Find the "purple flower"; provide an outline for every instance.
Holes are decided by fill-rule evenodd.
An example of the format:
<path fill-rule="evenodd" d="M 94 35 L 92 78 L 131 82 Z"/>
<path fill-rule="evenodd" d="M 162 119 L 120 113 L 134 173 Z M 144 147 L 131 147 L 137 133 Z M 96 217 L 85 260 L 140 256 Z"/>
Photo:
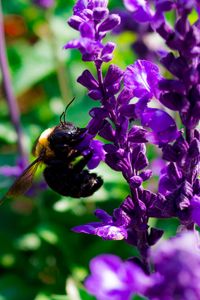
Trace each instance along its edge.
<path fill-rule="evenodd" d="M 122 224 L 118 224 L 119 222 L 114 221 L 112 217 L 104 211 L 100 209 L 99 209 L 95 211 L 95 215 L 102 221 L 100 222 L 95 222 L 87 224 L 74 227 L 72 230 L 79 233 L 83 233 L 96 235 L 106 240 L 121 240 L 125 238 L 126 240 L 127 236 L 127 232 L 124 225 Z"/>
<path fill-rule="evenodd" d="M 159 71 L 158 67 L 154 64 L 148 61 L 144 60 L 137 60 L 134 64 L 129 66 L 126 70 L 124 76 L 124 83 L 126 88 L 131 89 L 132 89 L 135 97 L 141 98 L 146 97 L 147 99 L 151 99 L 153 97 L 157 97 L 159 91 L 158 87 L 158 83 L 161 77 L 159 73 Z"/>
<path fill-rule="evenodd" d="M 151 8 L 155 4 L 155 12 L 151 11 L 149 1 L 142 0 L 124 0 L 126 6 L 131 12 L 136 21 L 147 22 L 165 39 L 168 48 L 176 51 L 177 55 L 161 50 L 162 56 L 162 63 L 175 78 L 166 79 L 162 78 L 156 65 L 148 61 L 140 60 L 131 65 L 123 72 L 118 66 L 110 64 L 107 71 L 102 72 L 102 65 L 110 61 L 115 45 L 109 42 L 103 45 L 103 39 L 108 31 L 113 30 L 119 23 L 119 16 L 109 13 L 106 0 L 78 0 L 74 8 L 74 14 L 69 20 L 70 26 L 79 31 L 81 36 L 77 39 L 67 43 L 66 48 L 78 48 L 84 61 L 93 61 L 96 71 L 94 76 L 89 70 L 85 70 L 78 78 L 78 82 L 87 88 L 89 97 L 94 100 L 100 102 L 98 107 L 94 107 L 90 112 L 91 119 L 77 147 L 81 154 L 89 157 L 88 168 L 94 168 L 102 160 L 115 171 L 121 172 L 130 189 L 130 193 L 118 208 L 114 209 L 112 216 L 107 214 L 104 210 L 96 210 L 95 214 L 101 221 L 78 226 L 72 229 L 77 232 L 96 235 L 106 240 L 124 240 L 138 249 L 141 256 L 141 262 L 133 268 L 135 283 L 129 274 L 131 281 L 127 286 L 116 270 L 112 282 L 116 282 L 117 288 L 104 279 L 102 272 L 98 275 L 98 263 L 92 270 L 93 275 L 89 277 L 87 286 L 89 291 L 99 299 L 128 299 L 135 293 L 140 293 L 152 300 L 162 299 L 167 300 L 176 299 L 177 291 L 173 288 L 168 298 L 161 298 L 159 290 L 168 275 L 166 269 L 162 272 L 156 260 L 157 269 L 154 274 L 147 276 L 151 285 L 140 285 L 141 290 L 136 287 L 138 273 L 139 265 L 149 274 L 150 270 L 148 265 L 149 247 L 155 244 L 163 234 L 162 230 L 149 227 L 149 217 L 166 218 L 177 217 L 183 225 L 191 229 L 194 223 L 200 224 L 200 202 L 199 164 L 200 160 L 199 133 L 193 130 L 199 120 L 200 94 L 199 80 L 200 76 L 200 64 L 199 57 L 200 41 L 199 26 L 198 22 L 191 24 L 188 20 L 188 15 L 191 11 L 193 0 L 186 1 L 180 0 L 174 1 L 159 0 L 151 1 Z M 161 173 L 158 193 L 154 193 L 145 189 L 143 183 L 150 178 L 152 174 L 146 154 L 146 141 L 155 144 L 163 151 L 163 158 L 168 161 Z M 186 128 L 185 134 L 177 129 L 176 122 L 165 110 L 149 107 L 154 105 L 153 101 L 164 104 L 167 108 L 179 112 L 183 124 Z M 177 18 L 174 30 L 165 19 L 165 12 L 175 9 Z M 104 144 L 94 139 L 97 134 L 106 140 Z M 111 268 L 112 259 L 106 263 L 105 269 Z M 124 264 L 118 261 L 115 266 Z M 176 276 L 181 277 L 181 275 L 175 272 Z M 111 271 L 105 271 L 111 276 Z M 182 292 L 183 300 L 186 295 Z"/>
<path fill-rule="evenodd" d="M 125 239 L 130 244 L 136 246 L 140 243 L 140 251 L 144 246 L 144 250 L 146 248 L 147 244 L 152 245 L 156 243 L 161 237 L 164 231 L 155 228 L 151 228 L 148 233 L 147 231 L 148 227 L 146 223 L 146 213 L 148 206 L 150 206 L 155 195 L 151 195 L 150 191 L 149 194 L 144 191 L 141 199 L 137 205 L 133 204 L 135 199 L 133 199 L 129 196 L 123 201 L 119 208 L 116 208 L 113 213 L 113 216 L 111 216 L 103 210 L 99 209 L 95 210 L 95 214 L 102 222 L 94 222 L 74 227 L 72 230 L 76 232 L 81 233 L 96 235 L 100 237 L 105 240 L 120 240 Z M 143 235 L 145 231 L 147 240 L 143 246 L 141 238 Z M 131 181 L 136 180 L 136 178 L 131 178 Z M 134 182 L 134 184 L 137 188 L 137 182 Z"/>
<path fill-rule="evenodd" d="M 42 8 L 45 9 L 52 7 L 54 4 L 54 0 L 33 0 L 33 3 Z"/>
<path fill-rule="evenodd" d="M 112 58 L 112 53 L 114 49 L 113 43 L 108 43 L 103 46 L 102 40 L 105 36 L 107 32 L 113 30 L 120 22 L 120 17 L 115 14 L 109 14 L 107 7 L 107 1 L 79 0 L 74 7 L 74 14 L 68 21 L 68 23 L 71 27 L 80 32 L 80 38 L 69 41 L 64 47 L 65 49 L 72 48 L 77 48 L 81 53 L 84 61 L 95 61 L 100 60 L 106 62 L 110 61 Z"/>
<path fill-rule="evenodd" d="M 8 177 L 12 177 L 10 176 L 16 177 L 20 176 L 26 167 L 27 166 L 27 162 L 25 158 L 21 158 L 17 160 L 16 165 L 17 166 L 9 166 L 7 165 L 0 167 L 0 174 L 3 174 L 1 175 Z"/>
<path fill-rule="evenodd" d="M 138 267 L 135 263 L 129 262 L 123 262 L 119 257 L 109 254 L 104 254 L 106 255 L 101 255 L 93 259 L 90 263 L 91 275 L 86 279 L 85 284 L 86 289 L 99 300 L 130 300 L 134 293 L 143 293 L 150 284 L 150 280 L 143 270 Z"/>
<path fill-rule="evenodd" d="M 151 127 L 152 131 L 148 133 L 147 132 L 146 137 L 151 143 L 156 144 L 168 143 L 176 139 L 180 136 L 180 132 L 177 129 L 176 124 L 174 120 L 169 114 L 162 110 L 153 108 L 146 108 L 142 114 L 141 112 L 141 121 L 143 126 Z"/>
<path fill-rule="evenodd" d="M 196 300 L 200 299 L 200 288 L 199 284 L 200 276 L 200 253 L 196 236 L 192 233 L 185 233 L 177 237 L 164 242 L 152 253 L 152 257 L 155 265 L 155 269 L 156 273 L 152 274 L 151 277 L 153 283 L 149 290 L 146 292 L 146 296 L 150 299 L 169 300 L 179 299 L 184 300 L 193 299 L 191 300 Z"/>
<path fill-rule="evenodd" d="M 129 0 L 128 1 L 124 0 L 126 8 L 131 11 L 140 11 L 141 17 L 138 21 L 142 21 L 142 18 L 146 19 L 154 30 L 164 39 L 166 44 L 172 51 L 166 54 L 161 58 L 161 62 L 174 77 L 175 78 L 162 80 L 159 84 L 161 91 L 159 99 L 166 107 L 179 112 L 183 124 L 190 130 L 196 127 L 200 118 L 200 98 L 199 77 L 200 55 L 200 33 L 199 20 L 192 24 L 189 20 L 189 15 L 194 7 L 199 12 L 199 1 L 192 0 L 184 1 L 183 0 L 177 1 L 157 0 L 153 1 L 155 6 L 156 12 L 152 18 L 147 18 L 146 13 L 147 1 L 143 1 Z M 175 10 L 177 17 L 173 28 L 168 23 L 164 15 L 165 12 L 171 10 Z M 179 56 L 173 54 L 174 50 L 176 50 Z"/>
<path fill-rule="evenodd" d="M 101 255 L 93 259 L 90 265 L 91 275 L 86 279 L 85 284 L 87 290 L 99 300 L 109 300 L 113 299 L 120 300 L 130 300 L 133 295 L 137 293 L 151 300 L 172 300 L 177 299 L 186 300 L 190 299 L 195 300 L 199 300 L 200 296 L 200 288 L 199 284 L 200 276 L 200 253 L 197 238 L 193 233 L 182 233 L 182 234 L 167 241 L 163 241 L 155 251 L 151 253 L 152 262 L 154 263 L 155 267 L 154 273 L 146 275 L 139 264 L 135 264 L 133 259 L 129 261 L 123 262 L 116 256 L 108 254 Z"/>
<path fill-rule="evenodd" d="M 76 145 L 76 149 L 80 151 L 83 156 L 89 156 L 91 157 L 88 162 L 87 165 L 89 169 L 93 169 L 97 167 L 98 166 L 100 162 L 105 160 L 105 152 L 103 147 L 104 145 L 101 141 L 95 140 L 93 139 L 93 135 L 90 134 L 85 131 L 80 142 Z"/>

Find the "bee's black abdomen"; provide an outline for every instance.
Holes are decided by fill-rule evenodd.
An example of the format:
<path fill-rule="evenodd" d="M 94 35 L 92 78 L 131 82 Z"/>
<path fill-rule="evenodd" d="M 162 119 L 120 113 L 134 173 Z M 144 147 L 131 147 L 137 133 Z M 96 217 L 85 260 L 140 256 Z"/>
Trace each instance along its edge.
<path fill-rule="evenodd" d="M 59 167 L 50 165 L 45 168 L 44 172 L 44 176 L 47 183 L 53 190 L 60 194 L 64 196 L 69 196 L 75 198 L 86 197 L 90 196 L 102 186 L 103 182 L 102 178 L 98 176 L 94 173 L 91 173 L 87 170 L 83 170 L 78 173 L 73 171 L 65 166 Z"/>

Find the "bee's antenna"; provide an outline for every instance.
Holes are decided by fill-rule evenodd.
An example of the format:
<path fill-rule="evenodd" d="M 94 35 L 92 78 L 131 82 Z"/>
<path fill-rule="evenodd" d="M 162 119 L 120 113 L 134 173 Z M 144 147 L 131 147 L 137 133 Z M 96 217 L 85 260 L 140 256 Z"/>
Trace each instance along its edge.
<path fill-rule="evenodd" d="M 73 98 L 67 105 L 64 112 L 63 111 L 63 115 L 64 123 L 66 123 L 66 114 L 69 107 L 73 102 L 74 102 L 75 98 L 74 96 Z"/>
<path fill-rule="evenodd" d="M 60 116 L 60 124 L 62 125 L 66 123 L 66 113 L 69 107 L 73 102 L 75 100 L 75 96 L 67 105 L 64 111 L 64 113 L 63 111 L 61 115 Z"/>
<path fill-rule="evenodd" d="M 62 119 L 64 116 L 64 112 L 62 112 L 62 114 L 60 116 L 60 124 L 63 125 L 64 121 L 63 123 Z"/>

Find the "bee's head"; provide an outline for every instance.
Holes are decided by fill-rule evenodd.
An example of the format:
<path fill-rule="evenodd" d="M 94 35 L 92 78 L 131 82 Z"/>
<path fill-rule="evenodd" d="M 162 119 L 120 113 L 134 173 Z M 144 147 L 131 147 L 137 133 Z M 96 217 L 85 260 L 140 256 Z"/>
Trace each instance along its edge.
<path fill-rule="evenodd" d="M 52 149 L 57 147 L 68 146 L 73 146 L 73 145 L 78 143 L 82 140 L 83 136 L 86 131 L 86 129 L 79 128 L 74 125 L 73 123 L 69 122 L 66 121 L 66 114 L 67 110 L 75 98 L 74 97 L 70 103 L 66 106 L 65 111 L 61 114 L 60 119 L 60 124 L 54 128 L 53 132 L 50 135 L 48 139 L 50 143 L 50 146 Z"/>

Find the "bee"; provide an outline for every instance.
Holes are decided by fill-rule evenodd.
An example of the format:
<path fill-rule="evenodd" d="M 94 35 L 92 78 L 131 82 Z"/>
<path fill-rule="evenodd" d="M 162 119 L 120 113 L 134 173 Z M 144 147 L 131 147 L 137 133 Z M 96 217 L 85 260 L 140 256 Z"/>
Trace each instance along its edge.
<path fill-rule="evenodd" d="M 66 113 L 69 106 L 75 100 L 73 99 L 66 107 L 65 111 L 61 114 L 59 125 L 45 130 L 36 141 L 32 151 L 33 154 L 36 158 L 23 172 L 16 180 L 4 197 L 15 197 L 27 192 L 32 185 L 34 176 L 39 165 L 45 164 L 45 168 L 43 172 L 44 178 L 50 188 L 61 195 L 75 198 L 86 197 L 90 196 L 102 186 L 103 182 L 102 178 L 84 168 L 92 157 L 92 152 L 84 156 L 76 147 L 84 138 L 84 134 L 86 133 L 86 129 L 77 127 L 72 123 L 66 121 Z"/>

